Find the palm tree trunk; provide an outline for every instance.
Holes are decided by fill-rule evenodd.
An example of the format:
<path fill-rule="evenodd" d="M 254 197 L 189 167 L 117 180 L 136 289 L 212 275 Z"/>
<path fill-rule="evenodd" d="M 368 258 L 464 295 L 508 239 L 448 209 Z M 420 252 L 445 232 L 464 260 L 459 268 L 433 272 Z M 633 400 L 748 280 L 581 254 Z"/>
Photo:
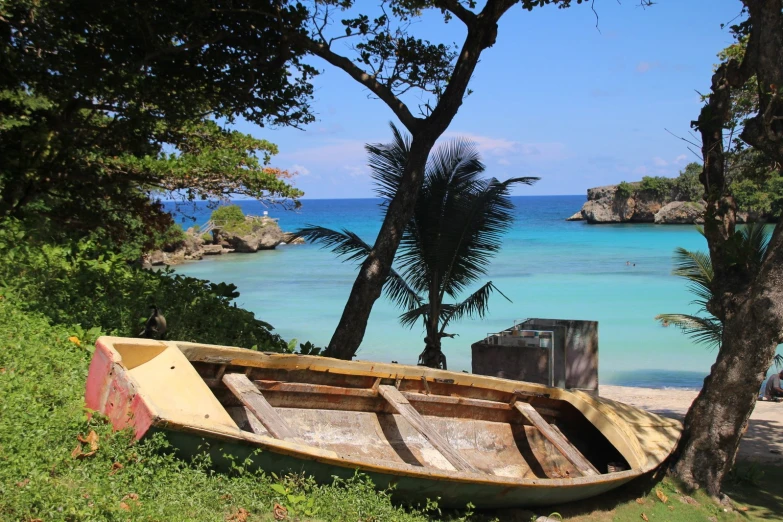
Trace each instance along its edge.
<path fill-rule="evenodd" d="M 389 204 L 383 223 L 371 252 L 363 264 L 353 286 L 339 323 L 324 355 L 348 360 L 352 359 L 359 347 L 364 336 L 368 320 L 374 303 L 380 296 L 405 228 L 413 215 L 415 205 L 424 176 L 425 164 L 436 139 L 425 133 L 413 134 L 408 160 L 399 189 Z"/>

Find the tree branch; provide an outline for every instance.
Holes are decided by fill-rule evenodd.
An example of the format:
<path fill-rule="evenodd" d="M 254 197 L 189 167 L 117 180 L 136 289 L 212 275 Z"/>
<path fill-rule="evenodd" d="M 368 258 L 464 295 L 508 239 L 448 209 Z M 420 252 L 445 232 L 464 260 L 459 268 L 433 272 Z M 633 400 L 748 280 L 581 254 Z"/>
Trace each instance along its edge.
<path fill-rule="evenodd" d="M 290 36 L 313 54 L 348 73 L 355 80 L 363 85 L 390 107 L 403 125 L 414 135 L 422 119 L 414 117 L 406 105 L 386 86 L 380 83 L 372 76 L 356 65 L 349 59 L 334 52 L 325 44 L 317 42 L 300 34 Z"/>
<path fill-rule="evenodd" d="M 434 5 L 439 8 L 450 12 L 461 21 L 470 29 L 476 24 L 477 15 L 459 3 L 459 0 L 435 0 Z"/>
<path fill-rule="evenodd" d="M 497 33 L 497 22 L 506 11 L 519 0 L 488 0 L 481 13 L 477 16 L 473 25 L 468 27 L 468 33 L 456 63 L 451 77 L 441 98 L 427 120 L 434 122 L 441 122 L 439 126 L 433 130 L 438 135 L 444 131 L 461 105 L 468 84 L 477 64 L 481 51 L 495 44 Z"/>

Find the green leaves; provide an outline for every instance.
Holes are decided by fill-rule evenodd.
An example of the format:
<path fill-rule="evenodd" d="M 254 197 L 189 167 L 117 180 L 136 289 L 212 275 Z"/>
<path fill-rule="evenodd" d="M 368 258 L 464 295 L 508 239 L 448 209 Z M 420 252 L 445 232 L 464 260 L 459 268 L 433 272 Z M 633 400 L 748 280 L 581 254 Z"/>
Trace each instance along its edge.
<path fill-rule="evenodd" d="M 4 69 L 0 86 L 0 220 L 16 215 L 39 227 L 45 234 L 72 237 L 99 232 L 113 246 L 137 243 L 168 228 L 172 220 L 151 197 L 178 197 L 188 201 L 224 198 L 233 193 L 295 206 L 302 192 L 289 185 L 290 173 L 267 165 L 278 149 L 271 143 L 222 127 L 240 116 L 256 124 L 301 125 L 313 120 L 308 104 L 312 91 L 309 80 L 316 71 L 299 60 L 304 51 L 282 37 L 282 31 L 299 31 L 308 15 L 302 6 L 273 3 L 221 2 L 193 5 L 180 2 L 52 1 L 12 0 L 3 4 L 3 31 L 0 37 Z M 275 20 L 268 16 L 267 8 L 275 9 Z"/>
<path fill-rule="evenodd" d="M 11 230 L 5 234 L 0 233 L 0 257 L 6 261 L 0 264 L 0 286 L 7 298 L 15 300 L 22 309 L 44 314 L 53 322 L 79 325 L 71 333 L 83 341 L 90 342 L 101 332 L 135 337 L 148 312 L 147 305 L 156 304 L 167 318 L 170 338 L 174 339 L 242 347 L 255 347 L 264 351 L 281 352 L 286 350 L 287 344 L 268 323 L 259 320 L 251 312 L 234 306 L 234 300 L 240 295 L 235 285 L 226 283 L 214 283 L 174 274 L 167 270 L 153 272 L 129 265 L 123 256 L 114 254 L 96 255 L 96 246 L 88 241 L 66 246 L 6 243 L 3 237 L 16 235 Z M 13 264 L 8 261 L 10 251 L 15 253 Z"/>

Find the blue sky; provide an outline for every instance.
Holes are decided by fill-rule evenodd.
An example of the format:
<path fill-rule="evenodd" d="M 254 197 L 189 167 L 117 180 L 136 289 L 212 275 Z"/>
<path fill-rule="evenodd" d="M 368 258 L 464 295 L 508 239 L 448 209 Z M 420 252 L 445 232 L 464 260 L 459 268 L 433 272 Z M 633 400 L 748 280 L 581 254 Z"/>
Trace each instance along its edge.
<path fill-rule="evenodd" d="M 590 187 L 640 179 L 644 175 L 676 176 L 686 163 L 697 159 L 683 143 L 665 130 L 688 137 L 690 121 L 697 117 L 701 105 L 697 91 L 707 92 L 717 52 L 733 42 L 730 33 L 719 25 L 730 22 L 741 12 L 739 0 L 659 0 L 652 8 L 641 9 L 636 0 L 596 0 L 599 28 L 588 4 L 564 10 L 549 7 L 527 12 L 516 6 L 500 22 L 497 44 L 484 52 L 471 82 L 472 95 L 467 98 L 445 135 L 471 137 L 478 145 L 487 166 L 487 174 L 502 179 L 514 176 L 541 176 L 537 186 L 516 188 L 515 195 L 583 194 Z M 243 122 L 235 128 L 278 144 L 281 153 L 273 159 L 274 166 L 299 171 L 295 185 L 305 191 L 307 198 L 352 198 L 373 196 L 363 144 L 390 140 L 388 121 L 396 121 L 390 109 L 342 71 L 315 59 L 311 62 L 324 72 L 316 79 L 313 107 L 319 120 L 302 130 L 262 128 Z M 434 13 L 412 27 L 416 35 L 445 43 L 462 42 L 464 31 L 458 20 L 446 24 Z M 334 50 L 345 52 L 338 42 Z"/>

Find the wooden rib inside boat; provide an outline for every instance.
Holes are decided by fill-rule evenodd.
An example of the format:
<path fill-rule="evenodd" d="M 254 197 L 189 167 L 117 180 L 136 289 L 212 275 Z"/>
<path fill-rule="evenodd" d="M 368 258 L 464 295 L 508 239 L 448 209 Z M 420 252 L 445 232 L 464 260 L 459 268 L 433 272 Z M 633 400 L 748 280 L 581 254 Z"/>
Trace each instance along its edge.
<path fill-rule="evenodd" d="M 187 455 L 206 442 L 218 462 L 225 453 L 241 458 L 261 449 L 251 457 L 257 466 L 276 473 L 305 472 L 327 482 L 332 476 L 351 477 L 357 469 L 369 475 L 381 489 L 394 484 L 397 498 L 410 502 L 439 497 L 441 506 L 463 507 L 469 502 L 479 507 L 554 504 L 580 499 L 607 491 L 657 467 L 672 451 L 681 430 L 679 422 L 586 394 L 490 377 L 400 365 L 281 354 L 266 354 L 243 349 L 186 343 L 104 337 L 98 340 L 87 384 L 86 400 L 89 407 L 107 414 L 116 428 L 132 427 L 139 438 L 153 431 L 166 429 L 173 444 Z"/>

